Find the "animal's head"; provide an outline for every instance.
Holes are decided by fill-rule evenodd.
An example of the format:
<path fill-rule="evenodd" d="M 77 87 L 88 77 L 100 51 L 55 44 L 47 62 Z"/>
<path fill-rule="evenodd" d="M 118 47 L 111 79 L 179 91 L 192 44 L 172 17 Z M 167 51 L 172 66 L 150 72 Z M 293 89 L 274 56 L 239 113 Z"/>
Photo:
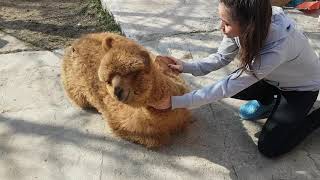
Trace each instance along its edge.
<path fill-rule="evenodd" d="M 152 76 L 150 76 L 151 69 L 151 65 L 152 61 L 149 53 L 142 47 L 134 42 L 123 37 L 112 36 L 108 36 L 102 41 L 102 46 L 106 53 L 101 61 L 100 66 L 98 72 L 99 79 L 103 84 L 104 82 L 109 94 L 114 98 L 124 103 L 136 106 L 143 105 L 146 101 L 150 94 L 152 86 Z"/>

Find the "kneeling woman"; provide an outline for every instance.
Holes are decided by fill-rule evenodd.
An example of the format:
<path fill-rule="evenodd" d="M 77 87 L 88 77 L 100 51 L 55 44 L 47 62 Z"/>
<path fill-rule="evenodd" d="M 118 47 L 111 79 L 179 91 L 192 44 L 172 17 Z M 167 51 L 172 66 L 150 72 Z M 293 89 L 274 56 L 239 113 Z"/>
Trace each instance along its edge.
<path fill-rule="evenodd" d="M 186 62 L 173 58 L 174 63 L 168 66 L 185 73 L 191 73 L 196 76 L 204 75 L 216 70 L 228 64 L 238 55 L 242 67 L 216 83 L 180 96 L 164 97 L 159 103 L 150 105 L 158 109 L 195 108 L 228 97 L 246 100 L 252 100 L 240 107 L 240 115 L 243 119 L 254 120 L 269 112 L 268 119 L 261 132 L 258 143 L 258 150 L 267 157 L 276 157 L 289 151 L 297 145 L 309 134 L 320 126 L 320 109 L 310 112 L 317 98 L 320 87 L 320 60 L 312 49 L 303 33 L 296 29 L 293 21 L 285 15 L 280 7 L 271 7 L 270 0 L 220 0 L 219 9 L 219 15 L 221 19 L 221 31 L 225 34 L 218 52 L 207 57 L 193 62 Z"/>

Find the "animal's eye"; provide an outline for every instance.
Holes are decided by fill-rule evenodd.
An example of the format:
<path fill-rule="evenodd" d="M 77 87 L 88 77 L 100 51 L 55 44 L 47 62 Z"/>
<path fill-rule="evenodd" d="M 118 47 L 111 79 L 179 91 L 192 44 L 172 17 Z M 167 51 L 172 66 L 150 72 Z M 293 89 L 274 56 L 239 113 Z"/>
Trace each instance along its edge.
<path fill-rule="evenodd" d="M 134 77 L 135 77 L 140 73 L 138 72 L 132 72 L 130 75 Z"/>
<path fill-rule="evenodd" d="M 133 77 L 134 78 L 135 78 L 139 75 L 141 71 L 136 71 L 129 73 L 129 76 Z"/>

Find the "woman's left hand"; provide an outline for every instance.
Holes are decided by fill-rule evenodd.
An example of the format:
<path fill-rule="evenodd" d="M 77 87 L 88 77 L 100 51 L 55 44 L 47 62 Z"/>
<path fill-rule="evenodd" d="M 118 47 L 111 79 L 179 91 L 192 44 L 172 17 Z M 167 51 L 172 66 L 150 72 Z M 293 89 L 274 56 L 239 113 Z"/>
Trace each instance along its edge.
<path fill-rule="evenodd" d="M 171 109 L 171 97 L 169 96 L 170 97 L 166 97 L 155 103 L 150 104 L 150 102 L 148 105 L 156 109 L 161 110 L 167 110 Z"/>

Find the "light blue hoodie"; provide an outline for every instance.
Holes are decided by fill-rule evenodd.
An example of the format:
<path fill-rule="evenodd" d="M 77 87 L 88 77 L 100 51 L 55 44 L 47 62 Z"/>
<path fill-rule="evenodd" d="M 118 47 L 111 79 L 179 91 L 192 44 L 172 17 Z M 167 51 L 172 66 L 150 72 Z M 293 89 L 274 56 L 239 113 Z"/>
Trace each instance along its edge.
<path fill-rule="evenodd" d="M 251 73 L 243 72 L 241 75 L 239 70 L 231 74 L 214 84 L 209 85 L 181 96 L 172 96 L 172 109 L 181 108 L 187 108 L 192 109 L 224 98 L 233 96 L 248 87 L 262 79 L 284 91 L 318 91 L 320 88 L 320 63 L 319 59 L 309 44 L 307 39 L 303 33 L 296 29 L 294 21 L 285 15 L 282 9 L 278 7 L 273 7 L 272 21 L 267 39 L 264 46 L 260 52 L 260 59 L 256 60 L 252 63 L 252 69 L 258 79 Z M 215 70 L 222 68 L 231 62 L 239 52 L 240 43 L 238 37 L 234 38 L 230 38 L 224 37 L 217 53 L 211 55 L 203 59 L 195 60 L 191 62 L 183 62 L 183 72 L 192 74 L 195 76 L 205 75 Z"/>

